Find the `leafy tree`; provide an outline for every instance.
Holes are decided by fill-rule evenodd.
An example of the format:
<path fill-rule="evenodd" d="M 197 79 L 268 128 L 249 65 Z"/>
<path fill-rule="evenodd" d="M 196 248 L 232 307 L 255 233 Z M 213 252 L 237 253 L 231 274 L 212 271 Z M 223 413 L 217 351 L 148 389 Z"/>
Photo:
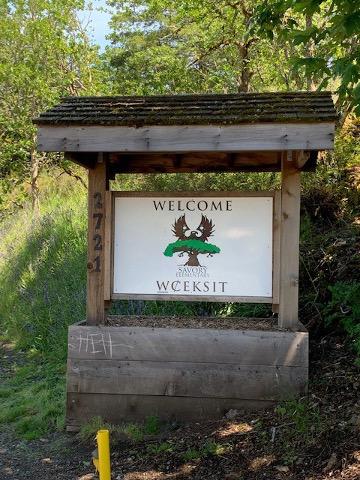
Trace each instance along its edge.
<path fill-rule="evenodd" d="M 95 93 L 99 87 L 99 75 L 94 65 L 97 60 L 97 50 L 90 45 L 86 35 L 77 19 L 77 11 L 83 7 L 83 0 L 0 0 L 0 89 L 1 93 L 0 104 L 0 175 L 4 179 L 2 189 L 8 191 L 30 177 L 33 202 L 34 208 L 38 207 L 38 178 L 40 169 L 49 161 L 59 161 L 60 157 L 41 154 L 36 151 L 35 138 L 36 129 L 31 119 L 55 103 L 63 95 L 76 95 L 82 92 Z"/>
<path fill-rule="evenodd" d="M 293 57 L 293 65 L 295 69 L 304 68 L 307 78 L 311 79 L 312 86 L 321 89 L 329 87 L 336 88 L 338 95 L 338 106 L 342 113 L 343 121 L 353 107 L 358 115 L 360 111 L 360 45 L 359 41 L 360 23 L 360 4 L 358 0 L 282 0 L 272 1 L 267 0 L 257 7 L 254 18 L 258 34 L 266 34 L 268 38 L 273 39 L 278 35 L 289 43 L 306 47 L 303 55 Z"/>
<path fill-rule="evenodd" d="M 261 0 L 179 0 L 175 2 L 171 0 L 108 0 L 108 4 L 115 10 L 111 22 L 112 32 L 110 36 L 112 46 L 108 48 L 105 56 L 109 73 L 114 85 L 114 91 L 123 94 L 150 94 L 196 92 L 243 92 L 294 88 L 296 79 L 288 75 L 291 48 L 287 45 L 286 50 L 275 40 L 270 41 L 259 36 L 257 32 L 252 32 L 254 10 Z"/>
<path fill-rule="evenodd" d="M 188 256 L 188 260 L 185 265 L 188 266 L 201 266 L 198 259 L 198 254 L 206 254 L 209 256 L 220 252 L 220 248 L 210 243 L 195 239 L 188 239 L 186 240 L 178 240 L 175 242 L 169 244 L 164 252 L 164 256 L 172 257 L 175 252 L 180 252 L 179 256 L 183 256 L 185 252 Z"/>

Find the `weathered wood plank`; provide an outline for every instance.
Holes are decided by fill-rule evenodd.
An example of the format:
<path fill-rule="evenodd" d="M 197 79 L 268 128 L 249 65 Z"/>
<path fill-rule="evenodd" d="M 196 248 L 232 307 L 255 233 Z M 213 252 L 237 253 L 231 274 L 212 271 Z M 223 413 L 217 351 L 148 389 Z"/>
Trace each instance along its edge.
<path fill-rule="evenodd" d="M 266 366 L 262 365 L 252 366 L 243 365 L 178 362 L 132 362 L 112 360 L 84 360 L 70 359 L 68 366 L 68 392 L 81 393 L 96 393 L 179 396 L 188 397 L 235 398 L 255 398 L 259 400 L 274 400 L 305 391 L 307 379 L 307 369 L 303 367 Z"/>
<path fill-rule="evenodd" d="M 164 362 L 168 361 L 173 362 L 222 363 L 248 365 L 268 365 L 307 366 L 308 358 L 308 334 L 304 332 L 237 330 L 194 329 L 170 328 L 122 327 L 112 327 L 70 326 L 69 331 L 69 346 L 68 357 L 80 359 L 106 359 L 156 361 Z"/>
<path fill-rule="evenodd" d="M 106 180 L 106 164 L 101 153 L 99 154 L 96 166 L 88 171 L 88 252 L 87 275 L 87 323 L 90 325 L 100 324 L 104 322 L 104 252 L 105 228 L 105 202 Z"/>
<path fill-rule="evenodd" d="M 220 126 L 209 125 L 167 126 L 132 127 L 114 126 L 39 126 L 38 133 L 38 151 L 89 152 L 95 151 L 108 152 L 172 152 L 207 151 L 232 152 L 270 150 L 320 150 L 333 148 L 334 122 L 321 122 L 319 123 L 267 123 Z"/>
<path fill-rule="evenodd" d="M 115 197 L 166 197 L 170 198 L 183 197 L 189 197 L 193 198 L 202 197 L 260 197 L 274 197 L 276 192 L 273 190 L 271 191 L 196 191 L 198 192 L 190 191 L 178 191 L 174 192 L 154 191 L 112 191 L 112 195 Z"/>
<path fill-rule="evenodd" d="M 280 291 L 279 314 L 279 326 L 285 328 L 296 329 L 298 321 L 298 293 L 299 271 L 299 246 L 300 224 L 300 172 L 296 165 L 297 154 L 289 152 L 284 154 L 282 161 L 281 209 L 281 249 L 280 272 Z"/>
<path fill-rule="evenodd" d="M 148 300 L 157 301 L 161 300 L 174 301 L 190 301 L 209 302 L 254 303 L 258 303 L 269 304 L 273 303 L 272 297 L 263 297 L 235 296 L 213 295 L 209 296 L 205 295 L 188 295 L 166 294 L 128 294 L 112 293 L 110 297 L 114 300 Z"/>
<path fill-rule="evenodd" d="M 278 311 L 279 300 L 280 282 L 280 253 L 281 231 L 281 192 L 276 190 L 274 197 L 273 222 L 273 300 L 272 311 L 276 314 Z"/>
<path fill-rule="evenodd" d="M 243 152 L 207 152 L 145 153 L 119 153 L 113 152 L 109 154 L 108 175 L 110 179 L 114 179 L 117 173 L 185 173 L 198 172 L 202 173 L 211 172 L 276 172 L 281 171 L 281 151 L 255 151 L 251 152 L 245 151 Z M 86 168 L 93 168 L 97 161 L 91 160 L 98 155 L 93 152 L 65 152 L 66 158 Z M 315 171 L 316 167 L 317 153 L 316 149 L 309 152 L 309 158 L 301 168 L 302 171 Z"/>
<path fill-rule="evenodd" d="M 111 260 L 112 238 L 112 195 L 110 191 L 105 191 L 105 226 L 104 237 L 105 235 L 104 244 L 104 300 L 111 300 Z"/>
<path fill-rule="evenodd" d="M 81 424 L 96 416 L 100 416 L 107 422 L 118 424 L 125 421 L 143 420 L 147 417 L 153 415 L 162 420 L 179 419 L 184 421 L 211 418 L 222 418 L 229 409 L 238 409 L 255 410 L 271 406 L 275 402 L 267 401 L 260 401 L 248 399 L 224 399 L 202 398 L 155 396 L 123 395 L 67 393 L 67 425 Z"/>
<path fill-rule="evenodd" d="M 137 154 L 114 153 L 110 154 L 110 162 L 112 172 L 121 173 L 156 173 L 165 172 L 169 173 L 180 172 L 184 173 L 193 171 L 202 172 L 233 171 L 249 171 L 261 169 L 272 171 L 281 171 L 281 152 L 275 151 L 268 151 L 266 152 L 249 152 L 235 153 L 213 152 L 184 153 L 164 154 L 159 153 Z"/>

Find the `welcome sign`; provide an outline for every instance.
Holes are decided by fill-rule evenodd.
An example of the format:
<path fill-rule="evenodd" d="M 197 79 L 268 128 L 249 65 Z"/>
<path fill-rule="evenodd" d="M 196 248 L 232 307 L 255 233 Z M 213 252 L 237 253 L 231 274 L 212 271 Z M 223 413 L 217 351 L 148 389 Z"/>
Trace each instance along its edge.
<path fill-rule="evenodd" d="M 272 294 L 273 236 L 273 208 L 274 198 L 271 193 L 241 194 L 230 194 L 222 193 L 215 196 L 190 194 L 152 194 L 147 196 L 125 192 L 115 192 L 113 228 L 113 271 L 112 298 L 138 298 L 228 301 L 262 301 L 271 303 Z"/>

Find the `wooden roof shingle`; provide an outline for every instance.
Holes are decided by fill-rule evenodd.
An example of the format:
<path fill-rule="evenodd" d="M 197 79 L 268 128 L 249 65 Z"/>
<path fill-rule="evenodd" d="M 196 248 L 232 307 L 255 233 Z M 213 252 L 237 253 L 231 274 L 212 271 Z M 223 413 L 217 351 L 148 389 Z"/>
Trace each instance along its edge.
<path fill-rule="evenodd" d="M 234 125 L 244 123 L 283 122 L 334 122 L 337 118 L 330 92 L 283 92 L 279 93 L 254 93 L 232 94 L 152 96 L 66 97 L 57 105 L 43 113 L 33 120 L 36 125 L 90 125 L 129 126 L 136 127 L 156 125 Z"/>

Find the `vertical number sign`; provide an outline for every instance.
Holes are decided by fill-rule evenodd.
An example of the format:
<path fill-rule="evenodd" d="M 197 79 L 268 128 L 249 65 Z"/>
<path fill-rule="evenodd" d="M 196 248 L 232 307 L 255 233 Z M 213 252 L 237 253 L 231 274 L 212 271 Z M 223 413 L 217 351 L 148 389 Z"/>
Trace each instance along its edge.
<path fill-rule="evenodd" d="M 88 208 L 89 213 L 88 224 L 88 264 L 87 287 L 87 324 L 92 325 L 101 324 L 104 320 L 104 270 L 103 257 L 105 248 L 104 244 L 105 228 L 104 230 L 105 218 L 106 164 L 99 159 L 95 167 L 89 171 Z"/>

